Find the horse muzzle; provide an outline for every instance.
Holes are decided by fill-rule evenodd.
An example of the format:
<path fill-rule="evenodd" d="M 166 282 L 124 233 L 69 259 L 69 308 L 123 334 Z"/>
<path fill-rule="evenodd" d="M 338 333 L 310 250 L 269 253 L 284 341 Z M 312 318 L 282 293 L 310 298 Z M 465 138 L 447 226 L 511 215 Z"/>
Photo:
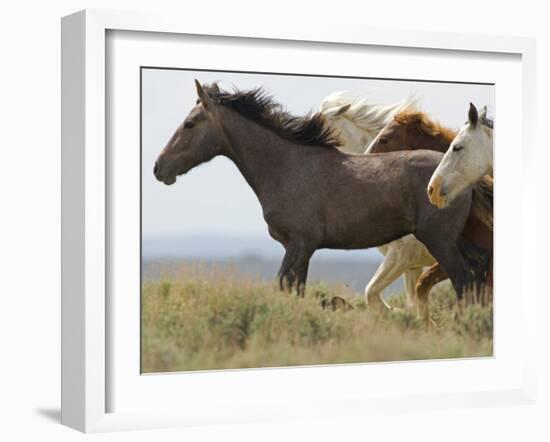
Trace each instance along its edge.
<path fill-rule="evenodd" d="M 447 206 L 446 195 L 447 193 L 443 184 L 443 179 L 441 176 L 437 176 L 434 180 L 432 180 L 428 186 L 427 191 L 430 203 L 441 209 Z"/>
<path fill-rule="evenodd" d="M 155 177 L 157 180 L 162 182 L 166 185 L 170 185 L 176 182 L 176 177 L 174 176 L 164 176 L 159 165 L 158 159 L 154 165 L 153 169 L 153 173 Z"/>

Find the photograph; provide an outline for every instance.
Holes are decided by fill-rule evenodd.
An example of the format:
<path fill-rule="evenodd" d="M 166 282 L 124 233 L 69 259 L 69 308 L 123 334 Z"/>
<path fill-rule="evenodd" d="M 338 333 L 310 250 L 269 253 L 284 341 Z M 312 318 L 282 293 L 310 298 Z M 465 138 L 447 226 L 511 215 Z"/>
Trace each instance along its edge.
<path fill-rule="evenodd" d="M 198 441 L 329 442 L 359 439 L 454 442 L 467 439 L 549 441 L 550 365 L 546 251 L 550 245 L 546 126 L 549 117 L 550 29 L 543 5 L 466 1 L 446 9 L 437 1 L 311 3 L 285 0 L 261 4 L 244 0 L 203 2 L 59 1 L 6 1 L 3 10 L 2 128 L 4 161 L 2 193 L 3 313 L 2 420 L 0 440 L 74 442 L 93 435 L 102 442 Z"/>
<path fill-rule="evenodd" d="M 493 357 L 493 142 L 496 85 L 485 83 L 232 71 L 142 66 L 140 72 L 141 239 L 140 352 L 141 374 L 195 371 Z"/>

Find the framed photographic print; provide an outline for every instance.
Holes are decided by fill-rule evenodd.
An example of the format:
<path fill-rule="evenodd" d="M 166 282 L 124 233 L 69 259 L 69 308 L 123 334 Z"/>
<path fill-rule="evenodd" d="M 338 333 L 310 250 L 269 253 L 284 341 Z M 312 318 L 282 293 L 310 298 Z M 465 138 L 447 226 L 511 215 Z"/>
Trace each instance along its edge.
<path fill-rule="evenodd" d="M 533 359 L 535 324 L 529 319 L 535 308 L 535 284 L 523 268 L 535 249 L 533 192 L 516 185 L 518 173 L 527 174 L 536 157 L 531 115 L 534 92 L 534 43 L 530 39 L 335 28 L 327 31 L 246 25 L 180 23 L 165 17 L 86 10 L 62 19 L 63 71 L 62 422 L 83 432 L 238 422 L 429 408 L 477 406 L 531 402 L 535 391 Z M 503 241 L 512 234 L 519 240 L 502 248 Z"/>

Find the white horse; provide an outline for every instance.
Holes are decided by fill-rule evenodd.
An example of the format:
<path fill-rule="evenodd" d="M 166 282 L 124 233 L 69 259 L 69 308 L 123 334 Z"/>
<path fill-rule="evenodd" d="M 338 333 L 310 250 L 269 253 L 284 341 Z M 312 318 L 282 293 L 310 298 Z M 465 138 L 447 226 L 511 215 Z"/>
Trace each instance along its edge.
<path fill-rule="evenodd" d="M 485 175 L 493 175 L 493 121 L 486 116 L 487 110 L 486 105 L 479 114 L 475 106 L 471 102 L 468 114 L 468 121 L 459 131 L 432 176 L 427 188 L 429 199 L 436 207 L 443 208 L 447 206 L 462 192 L 472 184 L 477 182 Z"/>
<path fill-rule="evenodd" d="M 365 99 L 357 101 L 344 92 L 338 92 L 330 95 L 324 99 L 320 106 L 320 111 L 340 133 L 342 142 L 341 150 L 353 153 L 368 153 L 368 149 L 380 131 L 393 121 L 395 115 L 402 111 L 417 106 L 415 97 L 409 97 L 398 103 L 388 105 L 370 104 Z M 383 290 L 403 273 L 404 283 L 408 307 L 414 307 L 416 296 L 416 284 L 425 266 L 430 266 L 436 262 L 424 245 L 411 234 L 378 248 L 385 257 L 364 291 L 368 307 L 391 308 L 381 297 Z"/>

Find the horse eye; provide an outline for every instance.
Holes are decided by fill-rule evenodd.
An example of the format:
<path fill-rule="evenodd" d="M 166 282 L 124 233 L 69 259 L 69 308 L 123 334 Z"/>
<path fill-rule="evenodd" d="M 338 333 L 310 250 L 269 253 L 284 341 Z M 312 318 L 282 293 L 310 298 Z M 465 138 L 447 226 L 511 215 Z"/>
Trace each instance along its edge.
<path fill-rule="evenodd" d="M 384 138 L 380 138 L 379 142 L 382 144 L 386 144 L 388 143 L 388 139 L 383 137 Z"/>
<path fill-rule="evenodd" d="M 195 125 L 191 122 L 185 122 L 184 127 L 184 128 L 189 129 L 193 128 Z"/>
<path fill-rule="evenodd" d="M 463 149 L 463 146 L 459 145 L 455 145 L 453 148 L 453 151 L 456 152 L 457 152 Z"/>

